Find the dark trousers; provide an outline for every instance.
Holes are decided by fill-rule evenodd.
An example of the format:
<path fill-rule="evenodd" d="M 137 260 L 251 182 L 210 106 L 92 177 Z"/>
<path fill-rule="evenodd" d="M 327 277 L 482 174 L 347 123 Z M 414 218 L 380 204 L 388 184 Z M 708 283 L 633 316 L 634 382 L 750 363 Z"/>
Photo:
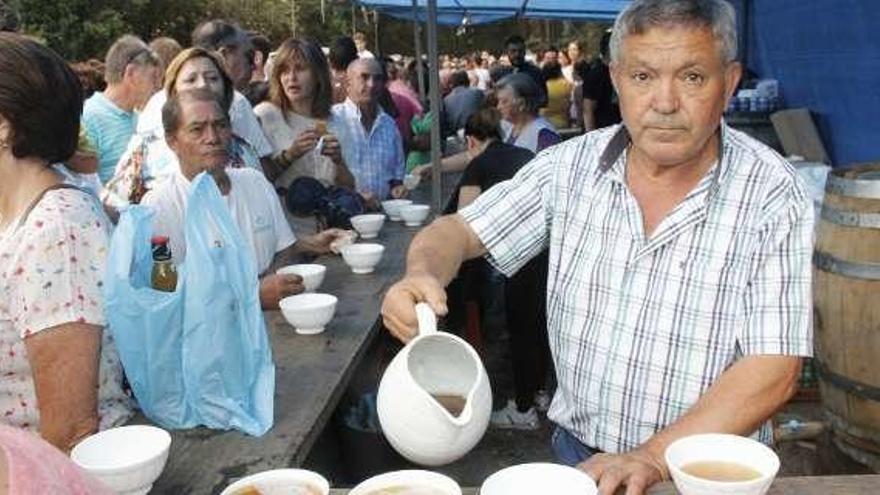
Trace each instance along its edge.
<path fill-rule="evenodd" d="M 548 267 L 548 254 L 545 250 L 507 281 L 505 294 L 508 329 L 510 334 L 511 353 L 516 403 L 519 410 L 524 411 L 532 407 L 535 393 L 544 386 L 550 357 L 547 329 L 546 306 L 546 294 Z"/>
<path fill-rule="evenodd" d="M 567 430 L 557 425 L 555 428 L 551 438 L 551 446 L 558 461 L 563 464 L 573 467 L 587 460 L 602 451 L 585 445 Z"/>

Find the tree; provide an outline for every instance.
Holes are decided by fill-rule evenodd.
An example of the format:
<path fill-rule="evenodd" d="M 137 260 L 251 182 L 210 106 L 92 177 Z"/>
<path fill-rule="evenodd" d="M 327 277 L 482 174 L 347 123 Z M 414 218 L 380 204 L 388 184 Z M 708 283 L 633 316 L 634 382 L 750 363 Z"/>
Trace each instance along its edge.
<path fill-rule="evenodd" d="M 42 39 L 65 58 L 72 61 L 103 57 L 114 40 L 126 33 L 136 34 L 147 41 L 158 36 L 169 36 L 188 46 L 191 32 L 199 22 L 213 18 L 223 18 L 238 21 L 244 28 L 261 32 L 277 45 L 291 35 L 291 11 L 295 1 L 297 36 L 313 38 L 326 46 L 338 36 L 352 34 L 354 27 L 368 35 L 373 52 L 413 54 L 412 24 L 385 16 L 374 16 L 362 9 L 352 7 L 350 0 L 232 0 L 4 0 L 21 13 L 23 30 Z M 485 49 L 499 53 L 501 40 L 517 31 L 538 46 L 551 41 L 562 44 L 576 37 L 587 41 L 587 52 L 593 51 L 602 29 L 596 24 L 567 25 L 564 30 L 566 39 L 545 39 L 548 32 L 555 38 L 560 29 L 547 30 L 544 21 L 509 20 L 488 25 L 469 28 L 465 34 L 456 34 L 456 28 L 443 27 L 438 31 L 440 53 L 462 53 Z M 379 47 L 373 46 L 377 28 L 379 36 Z"/>

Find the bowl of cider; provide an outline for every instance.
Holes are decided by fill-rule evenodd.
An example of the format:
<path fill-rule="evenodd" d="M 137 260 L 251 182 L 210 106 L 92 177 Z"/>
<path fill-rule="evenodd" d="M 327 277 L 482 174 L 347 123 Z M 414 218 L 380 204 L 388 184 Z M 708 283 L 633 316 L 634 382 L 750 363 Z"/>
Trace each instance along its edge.
<path fill-rule="evenodd" d="M 727 434 L 699 434 L 682 438 L 672 443 L 665 452 L 665 459 L 675 485 L 682 495 L 764 495 L 769 489 L 780 467 L 780 461 L 775 452 L 765 445 L 750 438 Z"/>
<path fill-rule="evenodd" d="M 430 471 L 420 470 L 404 470 L 384 473 L 368 479 L 357 485 L 350 491 L 348 495 L 461 495 L 462 491 L 458 484 L 452 479 L 442 474 Z"/>

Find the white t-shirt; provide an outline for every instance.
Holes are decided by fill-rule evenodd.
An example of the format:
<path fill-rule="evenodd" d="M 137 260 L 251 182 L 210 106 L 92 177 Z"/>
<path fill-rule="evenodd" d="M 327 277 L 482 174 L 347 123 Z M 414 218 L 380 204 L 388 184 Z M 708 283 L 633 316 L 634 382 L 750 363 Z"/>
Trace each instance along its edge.
<path fill-rule="evenodd" d="M 491 82 L 491 78 L 490 73 L 486 68 L 478 67 L 472 70 L 477 80 L 476 88 L 484 91 L 488 90 Z"/>
<path fill-rule="evenodd" d="M 256 151 L 259 158 L 272 155 L 272 147 L 266 138 L 254 113 L 252 105 L 241 93 L 235 90 L 229 113 L 233 133 L 248 142 Z M 151 97 L 138 118 L 136 134 L 143 134 L 155 133 L 164 137 L 164 130 L 161 113 L 163 106 L 167 100 L 167 95 L 164 90 L 160 90 Z"/>
<path fill-rule="evenodd" d="M 561 68 L 563 76 L 566 80 L 572 84 L 575 84 L 576 82 L 574 79 L 574 64 L 570 64 Z"/>
<path fill-rule="evenodd" d="M 278 155 L 290 147 L 293 142 L 305 131 L 315 127 L 317 120 L 292 112 L 282 113 L 281 109 L 273 103 L 266 101 L 256 106 L 254 110 L 266 136 L 273 148 L 273 156 Z M 328 186 L 334 184 L 336 175 L 336 167 L 331 159 L 314 149 L 306 153 L 291 164 L 275 181 L 278 186 L 288 188 L 295 179 L 303 176 L 315 178 Z M 333 134 L 337 134 L 337 124 L 332 114 L 325 119 L 328 131 Z"/>
<path fill-rule="evenodd" d="M 255 257 L 258 272 L 262 273 L 270 266 L 275 254 L 294 244 L 296 239 L 285 216 L 276 192 L 273 187 L 260 172 L 252 169 L 226 169 L 231 185 L 230 193 L 225 197 L 233 218 L 244 240 Z M 174 261 L 179 264 L 185 260 L 186 253 L 185 238 L 185 214 L 191 182 L 178 171 L 146 194 L 140 203 L 153 208 L 156 212 L 153 221 L 153 234 L 169 236 L 169 245 Z"/>

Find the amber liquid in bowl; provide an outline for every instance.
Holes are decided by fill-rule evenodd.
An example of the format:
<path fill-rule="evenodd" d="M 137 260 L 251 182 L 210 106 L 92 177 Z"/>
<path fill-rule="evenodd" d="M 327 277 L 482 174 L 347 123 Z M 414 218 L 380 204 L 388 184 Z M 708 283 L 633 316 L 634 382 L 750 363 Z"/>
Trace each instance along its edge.
<path fill-rule="evenodd" d="M 736 482 L 751 481 L 761 477 L 761 473 L 753 468 L 742 464 L 732 462 L 720 461 L 699 461 L 686 464 L 681 467 L 682 471 L 692 476 L 712 481 L 727 482 Z"/>

